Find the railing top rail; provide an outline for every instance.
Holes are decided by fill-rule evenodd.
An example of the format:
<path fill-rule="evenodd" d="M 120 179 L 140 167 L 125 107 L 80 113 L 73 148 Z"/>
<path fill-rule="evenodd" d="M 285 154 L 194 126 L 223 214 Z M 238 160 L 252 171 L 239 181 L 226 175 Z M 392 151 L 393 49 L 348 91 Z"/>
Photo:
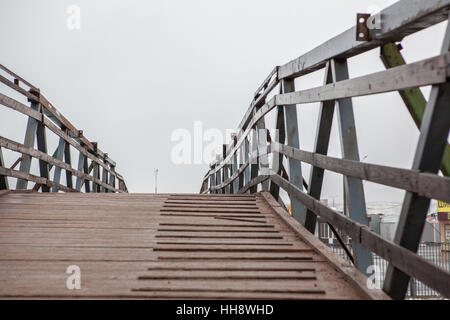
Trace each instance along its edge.
<path fill-rule="evenodd" d="M 372 41 L 367 41 L 363 42 L 355 40 L 356 26 L 349 29 L 330 40 L 322 44 L 303 55 L 279 67 L 278 77 L 281 79 L 294 78 L 315 71 L 324 67 L 327 61 L 333 58 L 349 58 L 378 47 L 384 44 L 401 40 L 405 37 L 421 30 L 448 19 L 448 15 L 450 7 L 450 0 L 444 0 L 440 1 L 432 0 L 401 0 L 380 12 L 382 21 L 381 30 L 371 30 L 371 35 Z"/>

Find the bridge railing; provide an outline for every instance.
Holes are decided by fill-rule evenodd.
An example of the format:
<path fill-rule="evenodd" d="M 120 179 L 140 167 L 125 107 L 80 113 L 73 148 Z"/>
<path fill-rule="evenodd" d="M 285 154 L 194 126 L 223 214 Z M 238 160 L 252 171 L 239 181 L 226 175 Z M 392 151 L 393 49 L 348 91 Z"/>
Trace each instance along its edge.
<path fill-rule="evenodd" d="M 450 84 L 448 80 L 450 73 L 450 23 L 447 29 L 440 55 L 410 64 L 405 63 L 398 43 L 405 37 L 449 18 L 450 1 L 412 1 L 402 0 L 383 10 L 378 16 L 381 20 L 381 28 L 369 31 L 368 41 L 357 41 L 358 24 L 366 21 L 358 21 L 356 26 L 292 61 L 273 70 L 255 93 L 249 108 L 240 124 L 238 133 L 233 135 L 230 144 L 225 146 L 203 179 L 200 193 L 253 193 L 259 191 L 268 191 L 283 205 L 280 195 L 280 188 L 289 194 L 292 215 L 308 230 L 314 234 L 318 216 L 329 224 L 339 240 L 342 233 L 351 237 L 353 244 L 353 256 L 347 248 L 347 253 L 361 272 L 370 276 L 374 253 L 390 262 L 382 288 L 393 298 L 404 299 L 411 276 L 450 298 L 450 273 L 416 255 L 431 199 L 450 202 L 450 149 L 448 143 L 450 120 Z M 360 162 L 352 98 L 390 92 L 399 92 L 420 132 L 420 136 L 411 170 Z M 369 228 L 362 180 L 400 189 L 406 192 L 394 242 L 386 240 Z M 297 104 L 320 103 L 314 153 L 300 149 L 297 115 Z M 345 199 L 348 215 L 344 215 L 322 203 L 320 199 L 325 169 L 340 174 L 344 177 Z M 351 79 L 348 70 L 347 59 L 378 47 L 386 70 Z M 323 86 L 296 92 L 294 80 L 319 69 L 325 70 Z M 343 158 L 327 157 L 332 123 L 336 109 Z M 271 111 L 276 113 L 275 135 L 271 136 L 264 119 Z M 311 165 L 309 181 L 304 181 L 301 162 Z M 432 85 L 429 101 L 424 98 L 420 87 Z M 438 175 L 439 168 L 444 176 Z"/>
<path fill-rule="evenodd" d="M 8 127 L 13 128 L 14 124 L 8 124 L 3 118 L 0 130 L 0 190 L 27 190 L 31 181 L 33 191 L 52 192 L 77 192 L 81 191 L 90 192 L 127 192 L 127 188 L 123 177 L 115 170 L 116 164 L 109 156 L 98 148 L 97 143 L 89 141 L 84 135 L 82 130 L 79 130 L 66 119 L 44 96 L 39 89 L 2 65 L 0 65 L 0 105 L 8 108 L 28 117 L 24 141 L 21 143 L 2 136 L 8 133 Z M 48 153 L 47 136 L 47 129 L 59 139 L 58 146 L 52 154 Z M 16 155 L 17 160 L 9 166 L 6 165 L 2 149 Z M 39 163 L 39 174 L 32 174 L 32 159 L 36 159 Z M 72 152 L 78 152 L 78 163 L 76 169 L 72 164 Z M 61 179 L 63 169 L 65 173 L 65 178 Z M 37 149 L 33 148 L 37 141 Z M 10 182 L 16 182 L 15 186 Z"/>

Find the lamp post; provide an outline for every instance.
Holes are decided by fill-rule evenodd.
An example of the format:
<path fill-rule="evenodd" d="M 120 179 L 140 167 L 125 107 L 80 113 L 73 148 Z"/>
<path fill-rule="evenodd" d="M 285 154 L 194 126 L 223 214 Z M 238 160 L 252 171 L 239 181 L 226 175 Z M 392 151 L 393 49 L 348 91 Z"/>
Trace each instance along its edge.
<path fill-rule="evenodd" d="M 158 171 L 160 170 L 156 169 L 154 170 L 155 178 L 155 194 L 157 194 L 157 179 Z"/>

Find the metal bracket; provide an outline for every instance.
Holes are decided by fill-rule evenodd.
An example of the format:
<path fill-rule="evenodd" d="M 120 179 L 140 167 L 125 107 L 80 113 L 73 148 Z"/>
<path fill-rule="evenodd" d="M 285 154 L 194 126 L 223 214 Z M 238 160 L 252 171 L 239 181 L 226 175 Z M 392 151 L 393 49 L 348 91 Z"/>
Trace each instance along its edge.
<path fill-rule="evenodd" d="M 370 31 L 368 27 L 368 21 L 371 16 L 370 14 L 360 13 L 357 14 L 356 35 L 356 40 L 359 41 L 370 41 L 371 39 Z"/>

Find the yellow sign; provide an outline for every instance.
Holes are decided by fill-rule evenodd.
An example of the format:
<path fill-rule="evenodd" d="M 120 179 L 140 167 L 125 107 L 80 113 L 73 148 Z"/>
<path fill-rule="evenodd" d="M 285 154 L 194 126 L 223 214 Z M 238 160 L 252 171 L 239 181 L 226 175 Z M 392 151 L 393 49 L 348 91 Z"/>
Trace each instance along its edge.
<path fill-rule="evenodd" d="M 450 213 L 450 204 L 447 203 L 442 201 L 438 201 L 438 212 Z"/>

